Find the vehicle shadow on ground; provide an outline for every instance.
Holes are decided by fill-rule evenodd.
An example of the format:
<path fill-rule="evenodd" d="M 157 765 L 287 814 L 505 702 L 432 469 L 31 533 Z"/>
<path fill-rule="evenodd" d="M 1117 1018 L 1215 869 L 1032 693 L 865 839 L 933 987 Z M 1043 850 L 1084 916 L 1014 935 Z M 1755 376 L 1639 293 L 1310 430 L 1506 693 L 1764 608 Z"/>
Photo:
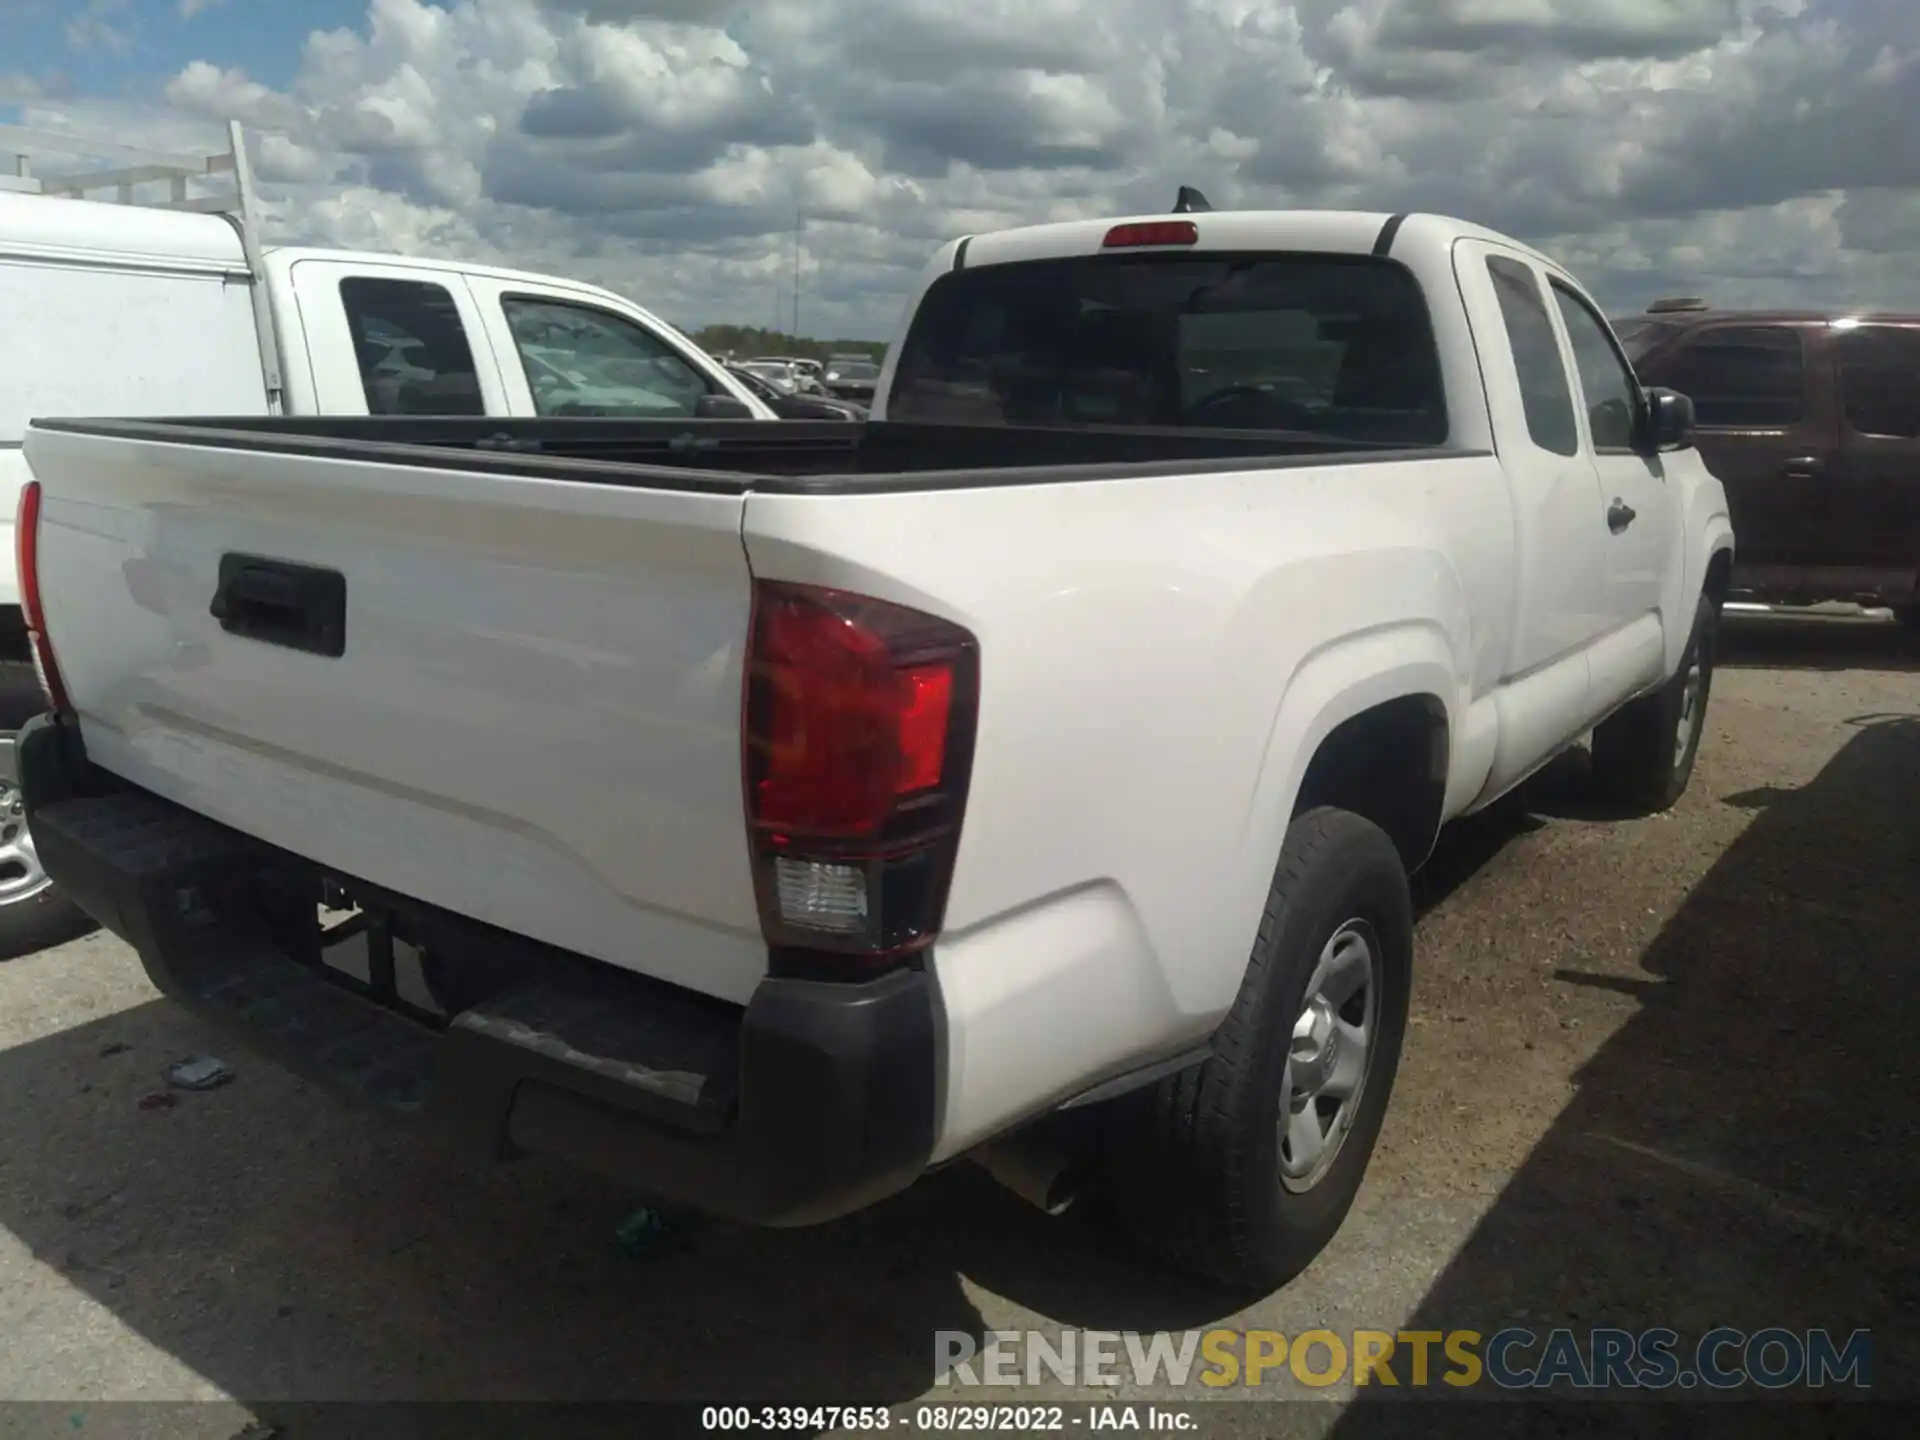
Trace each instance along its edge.
<path fill-rule="evenodd" d="M 388 1122 L 356 1113 L 218 1038 L 169 1003 L 157 1000 L 0 1054 L 0 1224 L 127 1328 L 241 1401 L 545 1399 L 885 1403 L 920 1395 L 931 1381 L 935 1330 L 982 1331 L 981 1317 L 960 1286 L 960 1243 L 1021 1242 L 1027 1208 L 980 1176 L 939 1175 L 893 1203 L 836 1225 L 784 1234 L 688 1220 L 631 1246 L 616 1237 L 639 1203 L 619 1186 L 543 1161 L 488 1168 L 412 1142 Z M 176 1058 L 210 1049 L 232 1063 L 237 1078 L 210 1093 L 174 1092 L 165 1108 L 142 1108 L 142 1098 L 166 1094 L 160 1072 Z"/>
<path fill-rule="evenodd" d="M 1723 670 L 1770 670 L 1897 673 L 1920 672 L 1920 631 L 1889 623 L 1847 618 L 1808 619 L 1796 616 L 1728 616 L 1721 623 L 1717 666 Z M 1634 819 L 1642 812 L 1607 795 L 1595 778 L 1589 744 L 1570 748 L 1511 795 L 1486 812 L 1482 827 L 1497 846 L 1502 827 L 1538 827 L 1542 818 L 1595 822 L 1616 822 Z M 1480 816 L 1463 823 L 1474 825 Z"/>
<path fill-rule="evenodd" d="M 1818 777 L 1803 787 L 1729 797 L 1756 817 L 1689 896 L 1644 956 L 1645 981 L 1560 970 L 1560 982 L 1628 990 L 1642 1006 L 1579 1071 L 1577 1094 L 1428 1293 L 1407 1329 L 1496 1331 L 1517 1324 L 1543 1337 L 1556 1326 L 1672 1327 L 1690 1343 L 1715 1326 L 1873 1332 L 1873 1396 L 1914 1400 L 1920 1349 L 1920 917 L 1920 720 L 1868 716 Z M 1413 1394 L 1372 1387 L 1339 1420 L 1342 1439 L 1431 1431 L 1432 1407 L 1397 1405 Z M 1879 1406 L 1842 1406 L 1843 1416 L 1774 1406 L 1739 1421 L 1769 1433 L 1835 1433 L 1887 1415 Z M 1653 1433 L 1612 1405 L 1556 1410 L 1548 1433 Z M 1698 1430 L 1697 1410 L 1632 1417 L 1674 1435 Z M 1519 1425 L 1534 1407 L 1495 1407 Z M 1521 1366 L 1541 1358 L 1536 1344 L 1514 1352 Z M 1490 1417 L 1474 1406 L 1476 1432 L 1493 1433 Z"/>
<path fill-rule="evenodd" d="M 1871 620 L 1729 615 L 1722 619 L 1718 663 L 1723 668 L 1811 671 L 1879 671 L 1901 673 L 1920 673 L 1920 629 Z"/>
<path fill-rule="evenodd" d="M 0 1224 L 122 1324 L 227 1393 L 249 1403 L 399 1399 L 729 1400 L 893 1403 L 924 1394 L 933 1379 L 936 1331 L 981 1335 L 989 1327 L 959 1277 L 1067 1325 L 1146 1332 L 1203 1327 L 1239 1311 L 1247 1300 L 1142 1263 L 1097 1212 L 1048 1218 L 964 1163 L 938 1173 L 891 1202 L 827 1227 L 778 1233 L 689 1220 L 631 1254 L 615 1238 L 637 1200 L 606 1181 L 538 1161 L 488 1168 L 421 1147 L 383 1121 L 355 1113 L 214 1035 L 173 1005 L 157 1000 L 0 1053 Z M 1438 903 L 1533 821 L 1495 816 L 1455 828 L 1419 882 L 1422 911 Z M 170 1061 L 211 1049 L 239 1072 L 228 1086 L 143 1110 Z"/>

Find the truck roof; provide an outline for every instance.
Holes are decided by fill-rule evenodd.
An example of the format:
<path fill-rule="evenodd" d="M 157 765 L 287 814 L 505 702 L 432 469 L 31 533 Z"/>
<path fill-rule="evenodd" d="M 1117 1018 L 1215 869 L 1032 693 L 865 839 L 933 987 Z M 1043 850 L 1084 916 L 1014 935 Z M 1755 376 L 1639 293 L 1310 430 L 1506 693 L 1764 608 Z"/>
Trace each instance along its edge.
<path fill-rule="evenodd" d="M 1402 241 L 1446 248 L 1459 238 L 1481 239 L 1512 248 L 1556 270 L 1563 268 L 1552 258 L 1501 233 L 1456 218 L 1424 213 L 1293 210 L 1203 210 L 1178 214 L 1144 214 L 1035 225 L 976 235 L 964 241 L 963 265 L 1000 264 L 1097 252 L 1107 231 L 1122 224 L 1148 224 L 1176 218 L 1194 222 L 1200 236 L 1197 246 L 1177 248 L 1199 251 L 1307 250 L 1339 254 L 1385 254 Z"/>
<path fill-rule="evenodd" d="M 104 264 L 159 264 L 175 268 L 209 269 L 245 274 L 248 268 L 242 236 L 231 219 L 221 215 L 0 190 L 0 254 L 92 259 Z"/>
<path fill-rule="evenodd" d="M 558 286 L 607 294 L 613 293 L 600 286 L 551 273 L 533 272 L 460 260 L 431 258 L 397 252 L 362 251 L 310 246 L 267 246 L 263 252 L 285 265 L 307 258 L 352 264 L 379 265 L 402 265 L 409 269 L 481 277 L 546 289 Z"/>

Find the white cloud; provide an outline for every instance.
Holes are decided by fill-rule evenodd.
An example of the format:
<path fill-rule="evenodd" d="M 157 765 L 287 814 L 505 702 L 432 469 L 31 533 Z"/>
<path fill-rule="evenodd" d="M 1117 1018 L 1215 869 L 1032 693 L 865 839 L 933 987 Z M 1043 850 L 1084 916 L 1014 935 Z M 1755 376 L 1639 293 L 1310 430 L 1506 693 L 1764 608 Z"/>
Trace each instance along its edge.
<path fill-rule="evenodd" d="M 126 57 L 133 50 L 134 36 L 123 16 L 128 7 L 128 0 L 86 0 L 86 4 L 67 17 L 63 28 L 66 41 L 71 50 L 82 53 L 103 53 L 118 57 Z"/>
<path fill-rule="evenodd" d="M 276 231 L 288 238 L 504 260 L 612 283 L 685 322 L 766 317 L 789 270 L 796 207 L 808 215 L 802 258 L 805 322 L 822 332 L 887 334 L 902 290 L 934 247 L 954 234 L 1028 221 L 1165 207 L 1179 183 L 1199 184 L 1216 203 L 1444 210 L 1506 229 L 1559 253 L 1619 306 L 1681 289 L 1724 302 L 1920 304 L 1920 135 L 1920 51 L 1904 0 L 973 0 L 446 0 L 371 0 L 362 26 L 309 35 L 292 81 L 273 89 L 210 54 L 171 77 L 164 110 L 137 122 L 191 140 L 230 115 L 250 125 Z M 80 124 L 132 109 L 48 94 L 51 76 L 5 79 L 19 99 Z M 183 16 L 224 0 L 178 0 Z"/>
<path fill-rule="evenodd" d="M 63 74 L 51 73 L 36 75 L 14 70 L 0 70 L 0 105 L 32 105 L 61 98 L 71 92 L 71 84 Z"/>

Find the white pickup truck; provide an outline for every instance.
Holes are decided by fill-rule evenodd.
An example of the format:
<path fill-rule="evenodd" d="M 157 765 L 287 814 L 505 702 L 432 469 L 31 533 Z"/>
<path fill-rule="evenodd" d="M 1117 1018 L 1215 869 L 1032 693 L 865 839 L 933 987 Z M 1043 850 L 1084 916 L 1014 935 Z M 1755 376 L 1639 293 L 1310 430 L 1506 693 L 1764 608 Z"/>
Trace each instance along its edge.
<path fill-rule="evenodd" d="M 0 153 L 56 148 L 130 161 L 123 168 L 26 179 L 0 172 L 0 488 L 0 524 L 9 523 L 26 473 L 21 451 L 27 422 L 36 415 L 451 415 L 524 417 L 599 414 L 775 419 L 775 412 L 733 375 L 658 317 L 613 292 L 560 277 L 427 258 L 259 245 L 243 139 L 235 126 L 230 151 L 203 157 L 174 156 L 0 126 Z M 0 957 L 35 948 L 67 928 L 69 909 L 46 880 L 10 778 L 12 733 L 38 704 L 16 595 L 10 574 L 0 581 Z M 232 175 L 234 184 L 206 196 L 185 195 L 188 176 Z M 79 197 L 122 192 L 121 203 Z"/>
<path fill-rule="evenodd" d="M 1492 802 L 1591 730 L 1598 777 L 1650 810 L 1676 800 L 1694 766 L 1733 544 L 1723 492 L 1691 448 L 1688 401 L 1641 388 L 1593 303 L 1550 259 L 1489 231 L 1433 215 L 1199 212 L 1019 229 L 950 243 L 934 259 L 881 376 L 873 423 L 209 419 L 34 422 L 20 526 L 22 584 L 52 707 L 21 736 L 24 796 L 49 873 L 138 952 L 161 989 L 298 1072 L 492 1156 L 545 1152 L 604 1169 L 663 1201 L 777 1226 L 829 1220 L 969 1155 L 1049 1210 L 1100 1183 L 1148 1246 L 1219 1281 L 1264 1288 L 1297 1273 L 1337 1230 L 1362 1179 L 1396 1074 L 1415 956 L 1408 883 L 1446 821 Z"/>

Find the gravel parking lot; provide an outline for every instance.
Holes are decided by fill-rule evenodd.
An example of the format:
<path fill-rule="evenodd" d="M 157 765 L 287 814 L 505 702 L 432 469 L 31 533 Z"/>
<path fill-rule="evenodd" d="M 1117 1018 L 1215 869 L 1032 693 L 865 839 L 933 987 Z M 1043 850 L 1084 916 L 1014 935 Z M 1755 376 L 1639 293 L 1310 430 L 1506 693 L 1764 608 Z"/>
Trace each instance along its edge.
<path fill-rule="evenodd" d="M 1692 791 L 1670 816 L 1617 822 L 1586 804 L 1577 753 L 1500 811 L 1459 827 L 1421 880 L 1420 974 L 1407 1053 L 1380 1149 L 1354 1215 L 1331 1249 L 1292 1287 L 1247 1306 L 1140 1268 L 1084 1219 L 1043 1217 L 968 1168 L 947 1171 L 878 1210 L 813 1232 L 767 1233 L 699 1225 L 633 1255 L 613 1243 L 632 1196 L 555 1166 L 474 1169 L 426 1150 L 218 1041 L 154 995 L 126 947 L 98 934 L 0 968 L 0 1397 L 68 1401 L 117 1399 L 792 1398 L 859 1404 L 907 1402 L 929 1390 L 934 1331 L 1066 1325 L 1141 1331 L 1199 1327 L 1496 1329 L 1502 1320 L 1702 1331 L 1719 1324 L 1873 1330 L 1876 1392 L 1920 1399 L 1920 983 L 1920 645 L 1871 623 L 1763 621 L 1732 627 Z M 156 1111 L 139 1108 L 171 1060 L 211 1048 L 235 1063 L 235 1082 Z M 177 1433 L 227 1437 L 247 1420 L 242 1408 L 180 1411 Z M 1312 1406 L 1309 1428 L 1368 1434 L 1370 1404 Z"/>

